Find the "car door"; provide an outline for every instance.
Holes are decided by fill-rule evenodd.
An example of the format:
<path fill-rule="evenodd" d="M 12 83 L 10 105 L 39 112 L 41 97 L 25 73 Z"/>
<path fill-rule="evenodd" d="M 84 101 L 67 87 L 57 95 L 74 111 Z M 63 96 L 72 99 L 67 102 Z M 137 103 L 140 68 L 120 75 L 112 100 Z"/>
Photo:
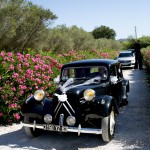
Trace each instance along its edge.
<path fill-rule="evenodd" d="M 117 65 L 113 66 L 110 68 L 110 91 L 111 95 L 115 98 L 118 104 L 119 105 L 120 105 L 122 98 L 122 79 L 121 74 Z"/>

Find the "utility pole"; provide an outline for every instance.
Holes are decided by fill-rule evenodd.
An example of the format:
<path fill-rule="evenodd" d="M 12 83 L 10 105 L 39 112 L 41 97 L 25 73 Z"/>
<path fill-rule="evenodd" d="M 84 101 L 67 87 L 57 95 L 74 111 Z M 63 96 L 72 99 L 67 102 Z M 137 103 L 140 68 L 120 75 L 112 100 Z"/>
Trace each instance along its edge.
<path fill-rule="evenodd" d="M 135 28 L 135 37 L 137 40 L 137 34 L 136 25 Z"/>

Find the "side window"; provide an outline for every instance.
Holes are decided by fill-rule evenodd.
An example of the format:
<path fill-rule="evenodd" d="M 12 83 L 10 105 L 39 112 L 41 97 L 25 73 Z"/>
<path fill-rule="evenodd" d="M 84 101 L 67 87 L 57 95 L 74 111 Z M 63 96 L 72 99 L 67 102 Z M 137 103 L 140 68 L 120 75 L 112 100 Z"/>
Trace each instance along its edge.
<path fill-rule="evenodd" d="M 62 80 L 67 80 L 69 77 L 69 69 L 64 69 L 62 75 Z"/>
<path fill-rule="evenodd" d="M 75 78 L 75 73 L 74 68 L 71 68 L 70 71 L 70 78 Z"/>
<path fill-rule="evenodd" d="M 120 63 L 117 67 L 118 75 L 118 77 L 121 77 L 122 79 L 123 75 L 121 65 Z"/>
<path fill-rule="evenodd" d="M 95 73 L 99 72 L 99 71 L 98 67 L 94 67 L 90 69 L 90 73 Z"/>
<path fill-rule="evenodd" d="M 108 76 L 108 72 L 106 67 L 104 66 L 99 66 L 97 67 L 92 67 L 90 70 L 90 77 L 97 77 L 97 76 L 101 77 L 101 80 L 106 80 Z"/>

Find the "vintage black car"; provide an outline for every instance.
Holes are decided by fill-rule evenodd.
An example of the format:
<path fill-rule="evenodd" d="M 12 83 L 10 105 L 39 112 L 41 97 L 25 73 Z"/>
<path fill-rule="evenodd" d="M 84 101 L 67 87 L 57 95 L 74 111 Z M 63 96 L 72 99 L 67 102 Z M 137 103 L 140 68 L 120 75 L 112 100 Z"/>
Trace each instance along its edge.
<path fill-rule="evenodd" d="M 22 114 L 25 117 L 21 124 L 25 127 L 25 132 L 30 136 L 36 136 L 43 130 L 49 131 L 66 132 L 76 132 L 79 136 L 81 132 L 82 133 L 97 134 L 102 134 L 102 139 L 107 142 L 108 142 L 113 138 L 115 129 L 115 117 L 119 112 L 119 107 L 124 106 L 128 104 L 129 81 L 124 78 L 123 75 L 120 64 L 117 60 L 105 59 L 90 59 L 86 60 L 82 60 L 73 62 L 63 65 L 60 76 L 56 77 L 54 82 L 58 83 L 58 87 L 54 93 L 52 98 L 47 98 L 44 91 L 40 90 L 35 91 L 34 95 L 28 98 L 24 103 L 21 110 Z"/>

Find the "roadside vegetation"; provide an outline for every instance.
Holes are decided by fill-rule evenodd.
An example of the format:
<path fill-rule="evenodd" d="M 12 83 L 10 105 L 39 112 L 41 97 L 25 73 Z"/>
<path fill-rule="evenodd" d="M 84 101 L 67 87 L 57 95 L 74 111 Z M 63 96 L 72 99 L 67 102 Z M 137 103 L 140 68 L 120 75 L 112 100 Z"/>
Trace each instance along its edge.
<path fill-rule="evenodd" d="M 147 73 L 147 77 L 149 85 L 150 87 L 150 46 L 146 48 L 144 48 L 142 49 L 142 53 L 144 61 L 145 67 L 146 65 Z"/>

